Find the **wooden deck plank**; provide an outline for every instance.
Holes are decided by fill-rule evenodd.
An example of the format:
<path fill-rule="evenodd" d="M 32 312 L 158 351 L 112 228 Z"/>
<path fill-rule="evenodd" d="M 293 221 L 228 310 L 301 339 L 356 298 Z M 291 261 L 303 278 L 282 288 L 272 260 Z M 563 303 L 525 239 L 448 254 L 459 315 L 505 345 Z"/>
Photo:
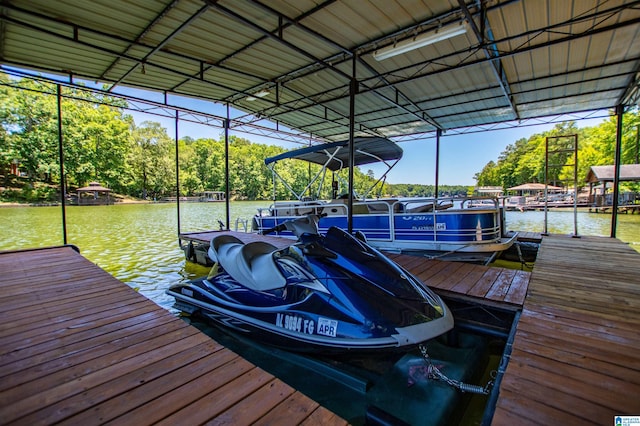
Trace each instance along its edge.
<path fill-rule="evenodd" d="M 437 275 L 440 271 L 446 267 L 449 262 L 440 261 L 435 259 L 432 266 L 423 270 L 419 274 L 413 274 L 428 285 L 428 281 L 433 277 Z M 405 258 L 402 258 L 403 262 Z"/>
<path fill-rule="evenodd" d="M 516 392 L 521 388 L 525 386 L 532 387 L 531 393 L 533 400 L 541 404 L 546 404 L 557 410 L 566 410 L 566 407 L 570 407 L 576 414 L 580 421 L 589 422 L 594 416 L 598 416 L 599 407 L 591 401 L 589 401 L 576 397 L 570 393 L 560 393 L 556 391 L 556 386 L 553 382 L 545 383 L 538 381 L 531 381 L 526 378 L 520 378 L 508 384 L 509 385 L 504 387 L 512 392 Z M 553 394 L 555 398 L 549 398 L 548 394 Z"/>
<path fill-rule="evenodd" d="M 427 272 L 430 269 L 439 265 L 439 261 L 436 260 L 426 259 L 423 258 L 422 262 L 417 266 L 416 267 L 411 269 L 412 273 L 417 276 Z"/>
<path fill-rule="evenodd" d="M 419 256 L 407 256 L 404 260 L 403 267 L 409 270 L 413 270 L 420 266 L 425 264 L 425 260 L 429 260 Z M 398 254 L 387 256 L 393 260 L 400 257 L 405 257 Z"/>
<path fill-rule="evenodd" d="M 229 362 L 222 365 L 209 374 L 203 375 L 187 383 L 183 383 L 161 398 L 154 399 L 141 406 L 129 411 L 105 424 L 118 425 L 124 422 L 135 424 L 146 424 L 156 423 L 179 412 L 191 403 L 200 399 L 226 385 L 234 379 L 257 368 L 239 356 Z M 195 424 L 187 422 L 188 418 L 180 419 L 178 415 L 174 420 L 175 424 Z M 214 420 L 216 415 L 211 415 L 209 419 Z"/>
<path fill-rule="evenodd" d="M 31 353 L 38 353 L 38 351 L 48 350 L 44 345 L 52 345 L 85 338 L 91 338 L 96 327 L 118 327 L 119 321 L 127 321 L 131 323 L 134 321 L 128 313 L 132 313 L 143 318 L 153 318 L 158 314 L 154 310 L 154 306 L 140 299 L 135 303 L 118 307 L 118 311 L 112 309 L 94 313 L 85 317 L 76 316 L 70 318 L 66 321 L 53 321 L 49 324 L 45 323 L 41 328 L 24 329 L 22 340 L 19 334 L 12 333 L 6 336 L 5 345 L 2 349 L 2 353 L 6 353 L 9 349 L 14 352 L 21 350 L 24 354 Z M 9 357 L 19 356 L 22 354 L 15 353 Z"/>
<path fill-rule="evenodd" d="M 290 389 L 285 393 L 269 394 L 270 404 L 264 404 L 259 416 L 268 416 L 296 392 L 274 377 L 239 357 L 210 338 L 117 280 L 68 247 L 43 249 L 0 253 L 0 310 L 5 320 L 0 323 L 0 417 L 4 423 L 36 424 L 41 423 L 94 424 L 131 422 L 144 424 L 169 418 L 180 419 L 176 414 L 187 407 L 202 404 L 200 400 L 225 389 L 226 394 L 234 395 L 232 404 L 222 407 L 222 413 L 234 406 L 234 411 L 227 411 L 225 421 L 239 413 L 256 412 L 246 402 L 254 391 L 269 383 L 278 389 Z M 301 403 L 300 411 L 310 411 L 300 422 L 315 418 L 324 420 L 324 424 L 345 424 L 345 421 L 302 395 L 298 395 L 290 404 Z M 215 422 L 217 418 L 204 416 L 202 422 Z"/>
<path fill-rule="evenodd" d="M 611 352 L 615 351 L 618 353 L 623 354 L 638 347 L 640 342 L 636 336 L 632 338 L 627 338 L 615 328 L 611 328 L 609 332 L 600 332 L 594 331 L 592 327 L 587 326 L 581 327 L 572 327 L 557 321 L 549 323 L 545 322 L 538 318 L 530 318 L 526 317 L 523 321 L 519 323 L 519 330 L 530 333 L 535 333 L 539 335 L 549 335 L 560 338 L 569 345 L 578 344 L 590 344 L 595 350 L 598 346 L 607 345 L 607 350 Z"/>
<path fill-rule="evenodd" d="M 427 279 L 425 279 L 425 282 L 428 286 L 436 288 L 448 288 L 448 285 L 451 280 L 460 269 L 464 267 L 465 264 L 460 262 L 441 262 L 445 265 L 437 273 L 433 274 Z"/>
<path fill-rule="evenodd" d="M 498 276 L 493 284 L 488 290 L 485 296 L 488 299 L 500 301 L 504 300 L 504 299 L 508 293 L 509 289 L 517 271 L 516 270 L 504 269 Z"/>
<path fill-rule="evenodd" d="M 469 263 L 462 263 L 460 268 L 452 275 L 446 280 L 441 283 L 438 287 L 443 290 L 451 291 L 455 287 L 461 282 L 466 280 L 473 272 L 477 270 L 478 265 L 474 265 Z"/>
<path fill-rule="evenodd" d="M 295 392 L 267 414 L 254 422 L 254 426 L 265 425 L 280 425 L 293 423 L 297 424 L 302 422 L 309 417 L 310 413 L 315 409 L 318 404 L 312 401 L 311 401 L 299 392 Z"/>
<path fill-rule="evenodd" d="M 128 392 L 141 384 L 168 373 L 181 366 L 197 360 L 199 355 L 197 351 L 178 351 L 156 360 L 151 358 L 148 364 L 140 364 L 132 368 L 119 370 L 122 364 L 116 366 L 118 374 L 110 375 L 114 379 L 103 381 L 99 384 L 82 382 L 88 388 L 83 392 L 74 394 L 39 410 L 21 419 L 21 421 L 26 421 L 30 424 L 43 423 L 57 423 L 67 418 L 70 412 L 81 412 L 99 404 L 105 400 Z M 222 348 L 214 342 L 203 342 L 202 346 L 213 352 Z M 154 350 L 154 354 L 160 353 Z M 114 369 L 105 374 L 111 373 Z"/>
<path fill-rule="evenodd" d="M 250 394 L 240 403 L 234 405 L 224 412 L 217 416 L 213 424 L 223 425 L 226 424 L 253 424 L 280 404 L 283 400 L 287 400 L 295 391 L 294 389 L 280 381 L 274 381 L 265 384 L 254 392 Z M 246 409 L 247 405 L 253 408 L 250 410 Z"/>
<path fill-rule="evenodd" d="M 175 390 L 183 383 L 192 381 L 204 376 L 215 374 L 217 368 L 239 358 L 239 356 L 231 351 L 215 350 L 209 353 L 198 352 L 199 347 L 190 347 L 188 352 L 194 354 L 194 360 L 188 365 L 183 365 L 179 368 L 164 373 L 159 377 L 149 381 L 144 381 L 150 386 L 133 386 L 127 393 L 127 398 L 120 398 L 114 397 L 97 403 L 73 416 L 66 419 L 60 423 L 69 425 L 88 424 L 94 419 L 98 419 L 102 424 L 122 416 L 138 408 L 144 409 L 145 404 L 149 404 L 158 398 L 162 399 L 164 395 Z"/>
<path fill-rule="evenodd" d="M 551 405 L 566 398 L 577 398 L 596 406 L 597 411 L 601 412 L 603 406 L 622 412 L 624 407 L 632 407 L 637 403 L 637 394 L 630 394 L 625 390 L 626 381 L 608 376 L 601 372 L 585 369 L 582 362 L 578 365 L 567 364 L 560 361 L 517 349 L 512 352 L 512 359 L 518 359 L 517 363 L 511 370 L 509 375 L 503 378 L 503 383 L 506 389 L 518 378 L 532 382 L 531 389 L 527 388 L 526 393 L 533 400 Z M 544 386 L 549 389 L 543 394 L 537 394 L 534 388 Z M 568 404 L 563 407 L 557 406 L 568 411 L 573 411 L 574 407 Z M 518 385 L 513 389 L 521 389 Z"/>
<path fill-rule="evenodd" d="M 110 293 L 109 296 L 99 295 L 89 298 L 74 296 L 60 303 L 58 307 L 47 304 L 41 308 L 37 304 L 28 309 L 33 312 L 32 316 L 25 316 L 23 311 L 16 315 L 16 321 L 11 328 L 8 323 L 0 329 L 0 336 L 6 337 L 9 341 L 9 336 L 14 335 L 25 337 L 24 333 L 32 330 L 36 334 L 45 334 L 52 330 L 59 329 L 59 323 L 67 323 L 70 328 L 78 328 L 79 324 L 84 324 L 97 318 L 103 318 L 108 315 L 117 315 L 123 309 L 149 308 L 150 306 L 140 299 L 132 298 L 130 294 L 125 293 L 121 299 L 116 298 L 120 293 Z M 105 303 L 110 301 L 117 302 L 118 310 L 114 310 L 113 306 Z M 78 312 L 87 312 L 87 316 L 83 318 L 78 318 Z M 40 324 L 41 328 L 33 328 L 34 321 Z M 10 309 L 6 311 L 8 315 L 16 312 Z"/>
<path fill-rule="evenodd" d="M 53 350 L 74 341 L 93 338 L 95 334 L 95 327 L 91 327 L 99 314 L 95 314 L 87 317 L 86 322 L 78 319 L 43 327 L 45 331 L 35 328 L 29 333 L 25 333 L 24 339 L 20 340 L 20 335 L 11 335 L 6 340 L 6 345 L 2 346 L 2 356 L 0 360 L 0 365 L 23 358 Z M 120 328 L 129 324 L 134 324 L 140 320 L 144 320 L 149 317 L 154 318 L 156 313 L 151 305 L 143 302 L 131 306 L 130 314 L 136 315 L 140 318 L 133 318 L 126 313 L 121 313 L 100 322 L 99 327 L 106 327 L 110 330 Z"/>
<path fill-rule="evenodd" d="M 300 423 L 301 426 L 323 426 L 327 424 L 331 424 L 343 426 L 348 424 L 345 420 L 340 418 L 335 414 L 327 410 L 314 410 L 305 420 Z"/>
<path fill-rule="evenodd" d="M 634 320 L 626 321 L 617 316 L 611 319 L 606 315 L 601 314 L 597 316 L 586 314 L 581 311 L 557 307 L 552 305 L 541 305 L 531 301 L 527 301 L 527 309 L 530 311 L 530 315 L 544 315 L 553 318 L 562 318 L 571 321 L 575 321 L 584 324 L 589 324 L 593 327 L 611 327 L 617 329 L 622 329 L 637 332 L 638 325 Z"/>
<path fill-rule="evenodd" d="M 53 298 L 38 305 L 33 305 L 38 309 L 19 309 L 21 310 L 8 309 L 5 313 L 11 316 L 12 320 L 13 330 L 7 327 L 2 329 L 1 336 L 7 331 L 15 333 L 17 326 L 27 331 L 31 323 L 39 321 L 64 321 L 63 317 L 72 318 L 74 313 L 78 311 L 78 304 L 76 299 L 73 303 L 61 303 Z M 82 310 L 86 312 L 96 312 L 104 310 L 104 300 L 98 293 L 98 297 L 83 298 L 82 303 Z M 126 305 L 129 293 L 126 287 L 110 292 L 110 295 L 120 300 Z"/>
<path fill-rule="evenodd" d="M 517 350 L 545 358 L 553 359 L 569 365 L 580 365 L 587 370 L 604 373 L 608 376 L 640 384 L 640 370 L 627 367 L 638 362 L 638 356 L 630 355 L 626 352 L 618 353 L 608 350 L 601 344 L 593 344 L 596 340 L 584 343 L 581 339 L 572 341 L 570 345 L 566 345 L 566 340 L 558 336 L 542 335 L 522 331 L 514 341 Z M 585 352 L 589 353 L 589 357 L 585 357 Z"/>
<path fill-rule="evenodd" d="M 501 391 L 501 397 L 497 404 L 497 408 L 507 416 L 494 417 L 492 425 L 569 425 L 576 425 L 595 424 L 591 421 L 588 421 L 581 418 L 580 414 L 572 414 L 567 412 L 564 408 L 560 409 L 535 400 L 527 399 L 527 396 L 523 396 L 518 390 L 525 386 L 535 386 L 535 384 L 526 382 L 521 382 L 516 387 L 516 391 L 504 388 L 504 395 Z M 514 418 L 519 420 L 513 422 Z M 527 407 L 525 411 L 521 409 Z"/>
<path fill-rule="evenodd" d="M 156 399 L 162 399 L 167 393 L 175 391 L 181 384 L 195 380 L 202 376 L 215 374 L 216 369 L 239 358 L 237 354 L 232 352 L 213 347 L 209 350 L 207 346 L 215 345 L 215 342 L 206 342 L 190 347 L 187 352 L 192 353 L 193 361 L 185 363 L 170 371 L 164 371 L 158 378 L 147 375 L 139 379 L 138 386 L 133 381 L 131 387 L 127 392 L 127 399 L 112 396 L 108 399 L 98 400 L 90 408 L 80 412 L 76 415 L 66 419 L 61 423 L 73 425 L 90 423 L 92 419 L 97 418 L 102 424 L 124 415 L 129 412 L 151 403 Z M 135 380 L 136 376 L 127 376 L 125 380 Z M 112 383 L 106 383 L 107 393 Z M 141 386 L 145 383 L 149 383 L 149 386 Z M 116 387 L 122 386 L 115 383 Z"/>
<path fill-rule="evenodd" d="M 502 269 L 496 268 L 487 268 L 483 275 L 469 291 L 468 294 L 479 298 L 484 298 L 495 282 L 498 278 L 502 271 Z"/>
<path fill-rule="evenodd" d="M 167 322 L 145 322 L 135 323 L 125 328 L 116 330 L 110 333 L 103 334 L 94 338 L 80 341 L 61 347 L 60 354 L 53 351 L 49 351 L 26 358 L 20 358 L 13 362 L 2 367 L 3 372 L 0 382 L 0 391 L 16 387 L 21 384 L 34 380 L 46 374 L 52 374 L 69 366 L 84 363 L 120 350 L 116 343 L 120 343 L 125 346 L 140 341 L 146 341 L 156 336 L 172 332 L 178 328 L 179 324 L 167 319 Z M 14 388 L 11 392 L 17 392 Z"/>
<path fill-rule="evenodd" d="M 207 393 L 201 398 L 197 400 L 158 422 L 158 426 L 164 425 L 187 424 L 201 424 L 205 422 L 209 419 L 215 419 L 222 413 L 264 385 L 273 382 L 273 377 L 256 368 L 251 368 L 253 369 L 231 378 L 229 382 L 215 390 Z M 254 409 L 250 405 L 246 409 Z"/>
<path fill-rule="evenodd" d="M 540 424 L 611 424 L 615 415 L 636 415 L 640 410 L 640 338 L 637 331 L 640 324 L 640 297 L 638 273 L 640 254 L 616 239 L 597 237 L 572 238 L 554 235 L 543 238 L 515 334 L 509 363 L 501 382 L 500 393 L 492 424 L 501 425 L 522 419 Z"/>
<path fill-rule="evenodd" d="M 27 424 L 34 424 L 38 418 L 46 420 L 47 416 L 56 417 L 56 403 L 100 385 L 116 377 L 127 374 L 136 369 L 146 368 L 159 361 L 165 360 L 181 351 L 180 344 L 188 338 L 175 340 L 163 339 L 155 345 L 133 348 L 128 351 L 119 351 L 116 355 L 101 358 L 99 362 L 93 362 L 71 366 L 60 374 L 49 375 L 23 386 L 23 390 L 30 390 L 29 393 L 20 392 L 16 397 L 12 392 L 7 392 L 5 401 L 10 404 L 5 411 L 4 418 L 10 421 L 18 419 Z M 32 393 L 34 388 L 31 386 L 35 386 L 40 392 Z M 78 377 L 82 378 L 80 387 L 77 381 Z M 176 343 L 171 345 L 166 345 L 168 341 Z M 62 376 L 59 380 L 58 376 Z"/>
<path fill-rule="evenodd" d="M 530 242 L 539 243 L 542 239 L 542 235 L 540 232 L 524 231 L 519 231 L 518 230 L 517 241 L 522 242 Z"/>
<path fill-rule="evenodd" d="M 517 304 L 522 305 L 524 301 L 527 294 L 530 277 L 530 273 L 525 271 L 517 270 L 507 294 L 505 295 L 504 300 L 505 302 Z"/>
<path fill-rule="evenodd" d="M 463 279 L 456 283 L 450 290 L 453 292 L 464 294 L 468 294 L 470 291 L 482 277 L 485 273 L 489 267 L 483 266 L 481 267 L 474 267 L 472 271 L 466 275 Z"/>
<path fill-rule="evenodd" d="M 460 262 L 451 262 L 399 254 L 391 254 L 390 258 L 408 270 L 435 291 L 447 296 L 457 298 L 473 299 L 476 303 L 487 304 L 492 301 L 508 303 L 510 309 L 521 307 L 527 294 L 530 273 L 525 271 L 519 271 Z M 422 260 L 416 263 L 416 258 Z"/>

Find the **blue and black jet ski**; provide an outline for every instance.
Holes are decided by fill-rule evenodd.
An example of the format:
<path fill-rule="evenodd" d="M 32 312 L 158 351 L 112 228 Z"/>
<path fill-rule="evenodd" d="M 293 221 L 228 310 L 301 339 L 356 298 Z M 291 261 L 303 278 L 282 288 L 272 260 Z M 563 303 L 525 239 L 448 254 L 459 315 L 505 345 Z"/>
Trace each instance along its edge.
<path fill-rule="evenodd" d="M 404 350 L 445 333 L 453 327 L 453 316 L 442 300 L 418 279 L 366 243 L 363 237 L 355 237 L 336 227 L 330 228 L 325 236 L 319 235 L 317 228 L 318 216 L 310 215 L 280 225 L 266 232 L 290 230 L 299 238 L 294 244 L 282 249 L 264 241 L 245 243 L 230 234 L 221 234 L 211 240 L 208 256 L 215 262 L 210 276 L 171 286 L 166 293 L 176 298 L 176 308 L 187 313 L 200 316 L 247 335 L 259 341 L 291 350 L 322 353 L 365 352 Z"/>

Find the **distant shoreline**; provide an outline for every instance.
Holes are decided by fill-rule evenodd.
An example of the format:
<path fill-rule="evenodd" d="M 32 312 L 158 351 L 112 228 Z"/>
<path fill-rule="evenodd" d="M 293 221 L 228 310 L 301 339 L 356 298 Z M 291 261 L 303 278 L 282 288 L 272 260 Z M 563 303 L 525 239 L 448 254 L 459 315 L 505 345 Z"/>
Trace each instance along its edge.
<path fill-rule="evenodd" d="M 13 207 L 52 207 L 59 206 L 62 204 L 59 202 L 36 203 L 32 203 L 6 202 L 0 202 L 0 208 Z M 123 199 L 109 205 L 128 204 L 151 204 L 157 202 L 146 200 L 127 199 Z M 69 203 L 65 206 L 77 206 L 77 204 L 72 204 Z"/>

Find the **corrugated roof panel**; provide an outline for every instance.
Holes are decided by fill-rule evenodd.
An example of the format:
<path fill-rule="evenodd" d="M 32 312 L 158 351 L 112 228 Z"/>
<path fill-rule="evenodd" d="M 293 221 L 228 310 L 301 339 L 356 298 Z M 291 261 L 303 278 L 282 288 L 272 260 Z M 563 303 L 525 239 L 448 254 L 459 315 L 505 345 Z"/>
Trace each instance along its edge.
<path fill-rule="evenodd" d="M 61 39 L 48 37 L 41 33 L 34 34 L 23 27 L 12 27 L 5 30 L 4 37 L 12 42 L 3 52 L 4 59 L 11 61 L 15 60 L 18 64 L 27 61 L 35 61 L 42 68 L 59 69 L 60 61 L 65 63 L 65 73 L 70 71 L 81 75 L 88 76 L 99 72 L 111 62 L 108 57 L 96 55 L 95 49 L 83 46 L 77 46 Z"/>
<path fill-rule="evenodd" d="M 572 112 L 587 111 L 598 109 L 606 109 L 613 100 L 605 94 L 589 94 L 587 95 L 581 95 L 571 98 L 570 102 L 565 98 L 550 100 L 545 100 L 529 104 L 528 103 L 522 104 L 519 109 L 521 113 L 522 118 L 530 118 L 539 117 L 547 115 L 563 114 Z"/>
<path fill-rule="evenodd" d="M 466 33 L 377 62 L 372 55 L 376 49 L 430 29 L 441 23 L 446 26 L 461 20 L 464 14 L 457 0 L 338 0 L 326 2 L 307 0 L 275 0 L 261 4 L 247 0 L 222 0 L 206 3 L 199 0 L 171 0 L 138 2 L 130 0 L 58 0 L 4 0 L 0 17 L 4 30 L 0 48 L 4 62 L 134 86 L 172 91 L 219 101 L 229 101 L 256 116 L 269 116 L 290 127 L 331 137 L 345 133 L 349 122 L 349 83 L 352 71 L 351 49 L 359 53 L 355 76 L 361 82 L 356 101 L 357 131 L 411 132 L 432 130 L 434 121 L 444 130 L 560 112 L 611 107 L 631 93 L 640 75 L 640 11 L 635 0 L 561 0 L 472 2 L 466 5 L 479 27 L 480 7 L 487 8 L 487 29 L 495 43 L 489 44 L 488 31 L 480 41 L 469 27 Z M 245 96 L 267 86 L 272 93 L 251 103 Z M 195 19 L 190 18 L 206 4 L 208 9 Z M 489 61 L 488 55 L 500 56 Z"/>
<path fill-rule="evenodd" d="M 303 56 L 290 49 L 283 49 L 281 45 L 276 41 L 272 40 L 265 40 L 252 48 L 250 52 L 241 52 L 224 62 L 226 66 L 246 72 L 250 72 L 267 80 L 273 79 L 292 70 L 299 68 L 309 63 Z"/>
<path fill-rule="evenodd" d="M 30 10 L 54 17 L 66 22 L 81 22 L 82 26 L 107 33 L 113 33 L 126 38 L 135 38 L 150 21 L 150 17 L 154 17 L 164 9 L 168 1 L 139 2 L 100 0 L 81 2 L 74 0 L 56 0 L 55 2 L 47 0 L 30 0 L 26 2 L 14 2 L 20 7 L 26 7 Z"/>
<path fill-rule="evenodd" d="M 235 72 L 219 67 L 214 66 L 209 68 L 204 73 L 204 79 L 208 81 L 219 82 L 220 84 L 239 91 L 246 91 L 248 87 L 253 87 L 260 84 L 264 80 L 257 78 L 250 78 L 246 76 L 240 76 Z M 198 77 L 193 80 L 198 82 Z M 226 95 L 231 96 L 232 94 Z"/>
<path fill-rule="evenodd" d="M 433 16 L 448 7 L 446 2 L 405 1 L 401 2 L 391 0 L 371 2 L 365 5 L 361 0 L 352 0 L 334 3 L 315 14 L 304 19 L 302 23 L 328 36 L 333 40 L 347 48 L 351 48 L 362 44 L 375 37 L 379 37 L 416 23 L 426 16 Z M 431 7 L 427 3 L 435 4 L 436 7 Z"/>
<path fill-rule="evenodd" d="M 194 26 L 199 18 L 191 19 L 198 12 L 203 13 L 202 10 L 205 6 L 204 3 L 195 1 L 183 1 L 176 2 L 163 14 L 159 15 L 152 21 L 146 22 L 138 27 L 143 30 L 139 35 L 138 42 L 151 46 L 157 46 L 165 42 L 169 38 L 179 36 L 184 32 Z M 189 25 L 183 25 L 187 20 L 191 20 Z"/>
<path fill-rule="evenodd" d="M 261 28 L 271 33 L 275 37 L 281 38 L 285 43 L 278 45 L 284 51 L 291 48 L 286 47 L 286 42 L 297 48 L 302 49 L 312 57 L 318 58 L 322 58 L 333 53 L 336 49 L 331 44 L 324 41 L 308 31 L 302 26 L 291 23 L 294 17 L 284 16 L 281 22 L 278 16 L 266 12 L 266 8 L 271 9 L 272 4 L 265 4 L 264 8 L 259 6 L 255 3 L 247 1 L 236 1 L 223 4 L 227 7 L 235 11 Z M 282 27 L 278 27 L 282 22 Z"/>
<path fill-rule="evenodd" d="M 240 50 L 260 37 L 261 33 L 250 28 L 244 28 L 235 21 L 230 19 L 216 11 L 210 9 L 181 32 L 167 44 L 167 48 L 194 58 L 215 63 L 220 61 Z"/>

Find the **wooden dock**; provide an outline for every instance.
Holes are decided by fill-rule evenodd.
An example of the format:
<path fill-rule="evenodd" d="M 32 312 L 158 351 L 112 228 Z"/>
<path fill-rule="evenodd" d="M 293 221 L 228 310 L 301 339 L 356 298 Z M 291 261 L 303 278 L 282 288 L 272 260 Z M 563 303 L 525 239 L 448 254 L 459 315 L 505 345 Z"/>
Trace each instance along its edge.
<path fill-rule="evenodd" d="M 243 359 L 102 270 L 69 247 L 0 253 L 0 405 L 0 424 L 36 425 L 57 423 L 75 425 L 108 424 L 201 424 L 207 422 L 222 424 L 272 424 L 345 425 L 345 421 L 294 389 Z"/>
<path fill-rule="evenodd" d="M 545 236 L 542 241 L 512 346 L 512 353 L 500 386 L 500 391 L 492 424 L 497 425 L 559 425 L 614 424 L 614 417 L 620 415 L 640 415 L 640 254 L 617 239 L 594 237 Z"/>
<path fill-rule="evenodd" d="M 0 308 L 4 315 L 0 331 L 0 423 L 30 424 L 179 423 L 347 424 L 342 419 L 269 374 L 256 367 L 101 270 L 68 247 L 0 253 Z M 507 365 L 501 378 L 492 424 L 611 424 L 615 415 L 638 415 L 640 411 L 640 295 L 639 254 L 616 239 L 593 237 L 544 236 L 533 273 L 402 255 L 391 256 L 443 296 L 521 312 Z M 199 241 L 209 241 L 211 233 L 190 234 Z M 272 243 L 283 247 L 291 241 L 270 237 Z M 242 234 L 246 241 L 262 237 L 251 234 Z"/>
<path fill-rule="evenodd" d="M 421 279 L 428 286 L 442 296 L 473 302 L 487 306 L 494 306 L 509 310 L 520 310 L 525 299 L 531 273 L 525 271 L 457 262 L 451 262 L 406 255 L 390 254 L 389 257 Z"/>

